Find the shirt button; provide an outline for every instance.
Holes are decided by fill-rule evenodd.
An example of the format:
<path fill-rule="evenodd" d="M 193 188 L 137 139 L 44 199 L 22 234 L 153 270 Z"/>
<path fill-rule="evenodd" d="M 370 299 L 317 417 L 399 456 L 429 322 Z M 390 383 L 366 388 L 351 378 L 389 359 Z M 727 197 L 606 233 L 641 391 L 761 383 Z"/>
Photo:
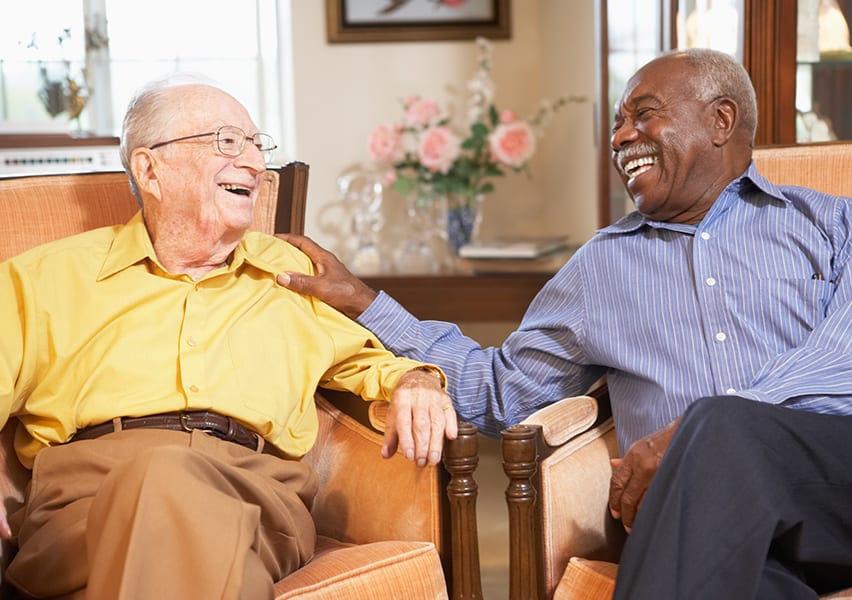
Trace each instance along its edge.
<path fill-rule="evenodd" d="M 720 342 L 724 342 L 727 338 L 727 335 L 723 332 L 717 332 L 715 336 L 716 340 Z"/>
<path fill-rule="evenodd" d="M 194 393 L 197 393 L 199 390 L 198 386 L 194 385 L 191 385 L 189 388 L 190 391 Z"/>
<path fill-rule="evenodd" d="M 726 390 L 726 394 L 735 394 L 736 392 L 737 391 L 733 388 L 729 388 Z"/>
<path fill-rule="evenodd" d="M 191 347 L 193 347 L 197 345 L 197 341 L 193 336 L 189 336 L 187 339 L 187 345 Z"/>
<path fill-rule="evenodd" d="M 709 278 L 705 279 L 705 282 L 707 286 L 713 286 L 718 282 L 712 277 L 707 277 Z"/>
<path fill-rule="evenodd" d="M 711 236 L 710 235 L 710 234 L 706 232 L 702 232 L 700 235 L 701 239 L 704 240 L 709 240 Z"/>

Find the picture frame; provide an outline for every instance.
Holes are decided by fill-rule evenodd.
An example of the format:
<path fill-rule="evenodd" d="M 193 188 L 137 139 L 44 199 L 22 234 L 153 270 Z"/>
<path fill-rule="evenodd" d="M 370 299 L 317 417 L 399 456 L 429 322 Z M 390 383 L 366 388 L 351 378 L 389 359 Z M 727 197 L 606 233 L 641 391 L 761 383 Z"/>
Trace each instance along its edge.
<path fill-rule="evenodd" d="M 469 40 L 481 36 L 491 39 L 507 39 L 511 37 L 510 0 L 467 0 L 443 3 L 439 0 L 326 0 L 327 39 L 331 43 L 388 42 Z"/>

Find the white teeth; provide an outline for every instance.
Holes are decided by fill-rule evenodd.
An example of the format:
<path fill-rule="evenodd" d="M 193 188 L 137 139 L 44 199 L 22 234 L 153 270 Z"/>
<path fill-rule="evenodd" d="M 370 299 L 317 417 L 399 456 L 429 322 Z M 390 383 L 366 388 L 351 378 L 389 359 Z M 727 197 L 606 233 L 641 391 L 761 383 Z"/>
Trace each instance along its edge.
<path fill-rule="evenodd" d="M 623 168 L 624 171 L 629 177 L 633 178 L 642 167 L 649 166 L 656 162 L 656 158 L 651 156 L 645 156 L 628 161 Z M 647 169 L 642 169 L 643 171 Z"/>
<path fill-rule="evenodd" d="M 232 184 L 221 184 L 220 187 L 228 191 L 235 192 L 245 195 L 250 195 L 250 190 L 245 187 Z"/>

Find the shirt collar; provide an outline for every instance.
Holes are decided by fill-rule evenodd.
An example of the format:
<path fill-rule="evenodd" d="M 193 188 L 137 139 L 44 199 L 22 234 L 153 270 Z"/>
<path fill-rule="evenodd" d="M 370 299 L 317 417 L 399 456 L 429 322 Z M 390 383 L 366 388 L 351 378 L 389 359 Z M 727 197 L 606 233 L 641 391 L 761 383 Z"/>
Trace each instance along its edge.
<path fill-rule="evenodd" d="M 755 162 L 751 161 L 750 165 L 743 175 L 738 180 L 741 192 L 749 191 L 750 186 L 756 187 L 764 193 L 789 205 L 791 202 L 784 193 L 781 187 L 771 182 L 761 175 L 758 171 Z"/>
<path fill-rule="evenodd" d="M 146 259 L 157 265 L 162 271 L 166 271 L 158 261 L 140 210 L 123 226 L 118 231 L 110 247 L 106 258 L 98 276 L 98 280 L 102 280 Z M 258 245 L 253 239 L 253 235 L 249 232 L 240 242 L 234 252 L 233 258 L 227 267 L 227 272 L 234 272 L 244 263 L 248 263 L 259 269 L 274 275 L 281 271 L 271 262 L 264 259 L 262 250 L 265 248 L 265 244 Z M 254 253 L 252 249 L 260 251 Z"/>
<path fill-rule="evenodd" d="M 744 173 L 730 183 L 728 185 L 711 208 L 708 217 L 723 210 L 727 209 L 731 202 L 737 200 L 746 193 L 756 188 L 768 195 L 790 205 L 790 200 L 785 196 L 781 188 L 765 178 L 759 173 L 753 159 Z M 633 211 L 612 224 L 600 229 L 599 233 L 621 234 L 632 233 L 644 227 L 650 227 L 688 233 L 694 233 L 696 226 L 656 221 L 647 218 L 637 211 Z"/>
<path fill-rule="evenodd" d="M 123 226 L 118 231 L 108 251 L 106 259 L 98 275 L 99 281 L 147 258 L 157 263 L 156 257 L 140 210 Z"/>

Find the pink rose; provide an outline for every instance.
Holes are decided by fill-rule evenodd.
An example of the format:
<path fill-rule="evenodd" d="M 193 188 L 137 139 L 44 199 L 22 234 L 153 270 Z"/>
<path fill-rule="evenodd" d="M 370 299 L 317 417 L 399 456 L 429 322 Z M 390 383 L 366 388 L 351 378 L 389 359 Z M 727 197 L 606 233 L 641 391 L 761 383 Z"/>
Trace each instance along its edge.
<path fill-rule="evenodd" d="M 506 109 L 501 112 L 500 117 L 500 123 L 511 123 L 517 120 L 517 116 L 511 109 Z"/>
<path fill-rule="evenodd" d="M 422 133 L 418 148 L 418 155 L 421 163 L 427 168 L 434 172 L 447 173 L 451 167 L 453 162 L 460 154 L 461 143 L 459 139 L 447 126 L 429 128 Z"/>
<path fill-rule="evenodd" d="M 523 166 L 532 156 L 535 150 L 535 139 L 532 129 L 525 121 L 516 121 L 511 123 L 505 123 L 498 125 L 489 137 L 489 145 L 492 155 L 499 161 L 511 167 L 517 168 Z"/>
<path fill-rule="evenodd" d="M 406 103 L 405 121 L 410 126 L 420 128 L 429 125 L 435 117 L 439 115 L 440 110 L 437 103 L 433 100 L 414 97 Z"/>
<path fill-rule="evenodd" d="M 399 132 L 395 126 L 387 124 L 381 124 L 370 135 L 368 139 L 368 150 L 369 154 L 373 160 L 379 163 L 394 163 L 401 159 L 403 154 L 401 137 Z"/>

